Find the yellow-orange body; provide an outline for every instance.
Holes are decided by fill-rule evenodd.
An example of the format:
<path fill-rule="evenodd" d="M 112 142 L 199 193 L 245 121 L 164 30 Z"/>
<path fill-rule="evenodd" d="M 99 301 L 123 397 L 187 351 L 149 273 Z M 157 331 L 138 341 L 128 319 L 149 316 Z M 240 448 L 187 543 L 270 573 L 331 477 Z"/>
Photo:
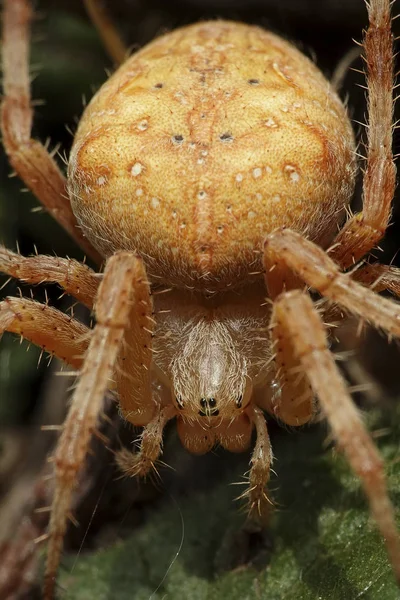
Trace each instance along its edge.
<path fill-rule="evenodd" d="M 143 257 L 152 280 L 202 290 L 221 290 L 248 282 L 248 273 L 255 270 L 265 236 L 279 226 L 289 226 L 325 247 L 330 242 L 352 194 L 354 181 L 354 141 L 350 124 L 340 100 L 315 65 L 291 45 L 274 35 L 259 28 L 225 21 L 216 21 L 193 25 L 161 37 L 127 60 L 92 99 L 83 116 L 76 135 L 69 166 L 69 188 L 73 209 L 86 235 L 105 258 L 120 249 L 135 250 Z"/>

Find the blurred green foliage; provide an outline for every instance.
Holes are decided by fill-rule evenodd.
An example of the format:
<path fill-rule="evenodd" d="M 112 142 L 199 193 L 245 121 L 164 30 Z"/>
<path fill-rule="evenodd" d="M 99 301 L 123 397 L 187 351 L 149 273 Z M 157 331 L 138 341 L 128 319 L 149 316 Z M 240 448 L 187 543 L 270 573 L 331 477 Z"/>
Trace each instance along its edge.
<path fill-rule="evenodd" d="M 242 528 L 244 516 L 239 513 L 239 505 L 231 500 L 244 488 L 228 484 L 242 480 L 242 473 L 248 469 L 248 456 L 228 456 L 221 452 L 208 459 L 191 458 L 192 477 L 198 479 L 195 490 L 183 483 L 179 489 L 179 478 L 185 475 L 177 464 L 173 482 L 161 501 L 145 511 L 142 524 L 128 535 L 121 529 L 121 539 L 96 551 L 65 559 L 60 582 L 64 600 L 224 600 L 380 600 L 398 600 L 400 593 L 393 578 L 383 543 L 370 520 L 364 496 L 344 458 L 330 449 L 323 449 L 326 432 L 322 425 L 291 433 L 273 428 L 272 440 L 275 457 L 274 470 L 270 486 L 276 507 L 267 539 L 255 534 L 248 535 Z M 387 463 L 392 498 L 399 504 L 400 466 L 398 459 L 398 442 L 400 431 L 398 419 L 396 424 L 391 423 L 391 433 L 380 439 L 379 447 Z M 373 429 L 389 426 L 389 421 L 376 412 L 369 415 L 368 424 Z M 251 553 L 251 565 L 246 564 Z M 177 452 L 186 453 L 181 447 Z M 165 460 L 169 463 L 168 450 Z"/>

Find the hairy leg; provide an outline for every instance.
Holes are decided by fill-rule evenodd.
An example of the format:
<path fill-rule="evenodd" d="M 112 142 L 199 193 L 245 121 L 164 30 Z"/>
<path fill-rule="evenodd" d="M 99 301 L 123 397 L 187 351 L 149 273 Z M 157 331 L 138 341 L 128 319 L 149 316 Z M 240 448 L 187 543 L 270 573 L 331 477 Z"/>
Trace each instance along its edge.
<path fill-rule="evenodd" d="M 255 398 L 257 405 L 284 423 L 291 426 L 300 426 L 310 421 L 315 413 L 314 395 L 308 380 L 304 376 L 297 357 L 293 352 L 291 345 L 287 344 L 285 338 L 281 335 L 279 323 L 270 328 L 270 336 L 275 368 L 274 379 L 279 387 L 268 385 L 269 390 L 277 390 L 269 393 L 260 389 Z"/>
<path fill-rule="evenodd" d="M 119 396 L 119 404 L 124 418 L 136 426 L 143 426 L 148 424 L 154 417 L 160 403 L 157 393 L 152 387 L 152 375 L 151 367 L 153 355 L 152 348 L 152 341 L 156 322 L 153 316 L 153 304 L 145 267 L 141 258 L 137 257 L 134 261 L 130 275 L 133 283 L 133 298 L 129 320 L 129 326 L 125 334 L 123 344 L 117 361 L 115 378 Z"/>
<path fill-rule="evenodd" d="M 70 205 L 66 187 L 66 181 L 55 161 L 46 148 L 39 142 L 31 138 L 31 131 L 33 112 L 31 107 L 29 69 L 29 29 L 32 16 L 31 4 L 29 0 L 4 0 L 3 17 L 3 45 L 2 49 L 4 98 L 1 109 L 1 127 L 4 146 L 12 167 L 47 210 L 94 261 L 101 263 L 102 259 L 80 230 Z"/>
<path fill-rule="evenodd" d="M 368 102 L 368 118 L 369 122 L 367 130 L 368 140 L 366 169 L 363 181 L 363 210 L 349 219 L 334 241 L 329 255 L 343 268 L 347 268 L 364 256 L 378 243 L 385 233 L 390 218 L 391 206 L 394 193 L 396 172 L 392 155 L 393 97 L 393 71 L 394 67 L 393 48 L 393 36 L 391 28 L 390 0 L 370 0 L 367 4 L 369 19 L 369 26 L 363 43 L 367 70 Z"/>
<path fill-rule="evenodd" d="M 137 476 L 144 477 L 155 469 L 155 464 L 162 452 L 163 431 L 168 421 L 175 417 L 177 412 L 174 406 L 171 404 L 159 410 L 155 417 L 147 424 L 142 433 L 140 439 L 140 450 L 136 453 L 129 452 L 128 450 L 122 450 L 117 455 L 117 462 L 121 470 L 127 475 L 133 477 Z"/>
<path fill-rule="evenodd" d="M 68 364 L 78 369 L 81 367 L 85 353 L 89 344 L 90 330 L 84 325 L 54 308 L 28 299 L 9 297 L 0 303 L 0 338 L 4 331 L 16 333 L 40 347 L 45 351 L 56 356 Z"/>
<path fill-rule="evenodd" d="M 272 452 L 265 417 L 261 409 L 257 407 L 253 407 L 248 414 L 255 426 L 256 430 L 256 443 L 250 460 L 249 487 L 241 497 L 248 497 L 249 512 L 250 516 L 265 519 L 268 515 L 272 503 L 268 498 L 266 491 L 266 486 L 270 476 L 270 469 L 272 461 Z"/>
<path fill-rule="evenodd" d="M 378 328 L 382 328 L 390 335 L 400 337 L 400 306 L 392 300 L 380 296 L 372 290 L 353 280 L 350 273 L 344 274 L 340 272 L 335 262 L 327 256 L 325 251 L 299 234 L 287 229 L 280 229 L 269 235 L 266 239 L 264 248 L 266 268 L 270 265 L 270 254 L 274 255 L 279 254 L 281 260 L 305 282 L 311 287 L 319 291 L 321 295 L 353 314 L 363 319 Z M 268 270 L 264 275 L 268 281 Z"/>
<path fill-rule="evenodd" d="M 57 283 L 69 294 L 73 296 L 80 302 L 90 308 L 93 308 L 94 299 L 96 295 L 101 276 L 85 265 L 75 260 L 41 255 L 30 257 L 24 257 L 17 253 L 11 251 L 0 244 L 0 271 L 25 283 L 34 284 L 38 284 L 48 282 Z"/>
<path fill-rule="evenodd" d="M 100 0 L 84 0 L 85 7 L 100 36 L 107 51 L 112 60 L 118 65 L 124 62 L 128 56 L 128 50 L 121 38 L 118 32 L 112 23 L 104 5 L 104 0 L 102 5 Z"/>
<path fill-rule="evenodd" d="M 372 264 L 367 264 L 355 271 L 352 275 L 352 279 L 368 287 L 376 292 L 379 292 L 387 290 L 393 293 L 395 296 L 400 297 L 400 268 L 395 267 L 388 265 L 383 265 L 379 263 L 370 263 Z"/>
<path fill-rule="evenodd" d="M 350 272 L 351 279 L 361 284 L 377 293 L 384 291 L 389 291 L 395 296 L 400 297 L 400 269 L 389 265 L 385 265 L 378 263 L 366 264 L 354 271 Z M 343 310 L 337 305 L 332 304 L 328 306 L 323 306 L 324 321 L 329 324 L 341 321 L 346 317 Z"/>
<path fill-rule="evenodd" d="M 371 512 L 385 541 L 387 549 L 397 581 L 400 583 L 400 541 L 397 531 L 393 506 L 388 495 L 382 460 L 348 392 L 344 381 L 328 348 L 324 327 L 308 295 L 299 291 L 283 294 L 276 301 L 273 311 L 273 323 L 280 324 L 281 334 L 287 344 L 291 344 L 304 372 L 308 378 L 340 448 L 346 456 L 353 470 L 360 478 L 370 505 Z"/>
<path fill-rule="evenodd" d="M 110 385 L 110 378 L 113 376 L 117 359 L 129 321 L 134 285 L 131 275 L 137 258 L 130 253 L 120 253 L 111 257 L 107 263 L 103 280 L 100 286 L 95 308 L 97 322 L 92 334 L 81 372 L 81 376 L 74 392 L 69 410 L 54 457 L 55 477 L 55 490 L 49 528 L 49 541 L 45 575 L 44 600 L 53 600 L 54 594 L 56 572 L 59 564 L 72 496 L 78 474 L 84 462 L 89 446 L 92 434 L 97 425 L 99 415 L 102 411 L 104 394 Z"/>

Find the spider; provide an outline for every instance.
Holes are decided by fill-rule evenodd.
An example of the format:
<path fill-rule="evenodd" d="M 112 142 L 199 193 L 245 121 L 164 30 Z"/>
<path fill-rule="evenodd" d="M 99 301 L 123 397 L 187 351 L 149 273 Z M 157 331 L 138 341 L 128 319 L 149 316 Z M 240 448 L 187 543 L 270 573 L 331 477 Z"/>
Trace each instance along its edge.
<path fill-rule="evenodd" d="M 114 390 L 124 419 L 143 428 L 139 452 L 120 451 L 117 461 L 125 474 L 144 477 L 157 467 L 165 424 L 174 418 L 183 447 L 196 455 L 210 451 L 216 443 L 235 453 L 250 448 L 253 429 L 256 435 L 244 497 L 252 514 L 266 515 L 270 503 L 266 491 L 272 458 L 265 413 L 295 427 L 311 421 L 321 410 L 337 442 L 363 485 L 372 514 L 385 541 L 396 578 L 400 583 L 400 544 L 380 456 L 353 403 L 328 344 L 328 318 L 345 319 L 349 313 L 396 337 L 400 336 L 399 304 L 377 294 L 384 289 L 399 294 L 400 270 L 384 265 L 362 263 L 386 232 L 395 185 L 395 169 L 391 150 L 393 109 L 393 53 L 389 0 L 371 0 L 368 5 L 369 25 L 363 41 L 369 97 L 369 123 L 362 212 L 352 216 L 348 208 L 353 193 L 356 170 L 355 138 L 344 106 L 316 66 L 286 41 L 260 28 L 227 21 L 202 22 L 164 35 L 124 61 L 125 51 L 96 2 L 86 2 L 112 56 L 123 64 L 93 98 L 79 124 L 69 161 L 67 180 L 43 145 L 31 139 L 31 115 L 28 68 L 28 39 L 32 10 L 29 0 L 5 0 L 3 20 L 4 95 L 1 124 L 5 148 L 13 168 L 49 211 L 102 270 L 101 274 L 74 260 L 42 256 L 25 258 L 2 247 L 0 251 L 0 270 L 29 283 L 54 282 L 95 312 L 96 323 L 92 331 L 75 319 L 30 299 L 10 297 L 0 303 L 0 332 L 16 332 L 79 370 L 79 378 L 54 456 L 54 493 L 49 528 L 44 598 L 52 599 L 74 488 L 99 420 L 105 391 Z M 317 292 L 326 302 L 316 306 L 309 291 Z"/>

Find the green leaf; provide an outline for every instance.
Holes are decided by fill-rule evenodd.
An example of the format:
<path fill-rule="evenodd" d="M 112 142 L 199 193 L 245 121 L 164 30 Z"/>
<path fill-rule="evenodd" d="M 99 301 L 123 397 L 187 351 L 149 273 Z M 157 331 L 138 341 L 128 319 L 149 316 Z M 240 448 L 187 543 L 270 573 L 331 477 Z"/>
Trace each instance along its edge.
<path fill-rule="evenodd" d="M 350 471 L 345 459 L 325 444 L 326 431 L 321 425 L 289 433 L 271 424 L 275 461 L 270 490 L 277 507 L 266 535 L 246 532 L 244 516 L 232 500 L 242 488 L 228 484 L 240 481 L 248 466 L 248 455 L 235 456 L 219 451 L 207 457 L 189 457 L 181 447 L 177 452 L 180 457 L 176 465 L 166 450 L 166 460 L 176 468 L 174 475 L 166 478 L 167 490 L 159 501 L 146 509 L 140 525 L 113 544 L 76 557 L 68 556 L 60 581 L 67 600 L 163 600 L 254 600 L 356 600 L 397 600 L 400 594 L 391 572 L 383 542 L 370 519 L 367 505 L 358 481 Z M 399 504 L 400 463 L 395 461 L 398 450 L 399 428 L 393 428 L 393 414 L 389 433 L 379 438 L 379 446 L 386 462 L 392 498 Z M 375 412 L 369 419 L 369 426 L 375 430 L 387 426 L 387 418 Z"/>

